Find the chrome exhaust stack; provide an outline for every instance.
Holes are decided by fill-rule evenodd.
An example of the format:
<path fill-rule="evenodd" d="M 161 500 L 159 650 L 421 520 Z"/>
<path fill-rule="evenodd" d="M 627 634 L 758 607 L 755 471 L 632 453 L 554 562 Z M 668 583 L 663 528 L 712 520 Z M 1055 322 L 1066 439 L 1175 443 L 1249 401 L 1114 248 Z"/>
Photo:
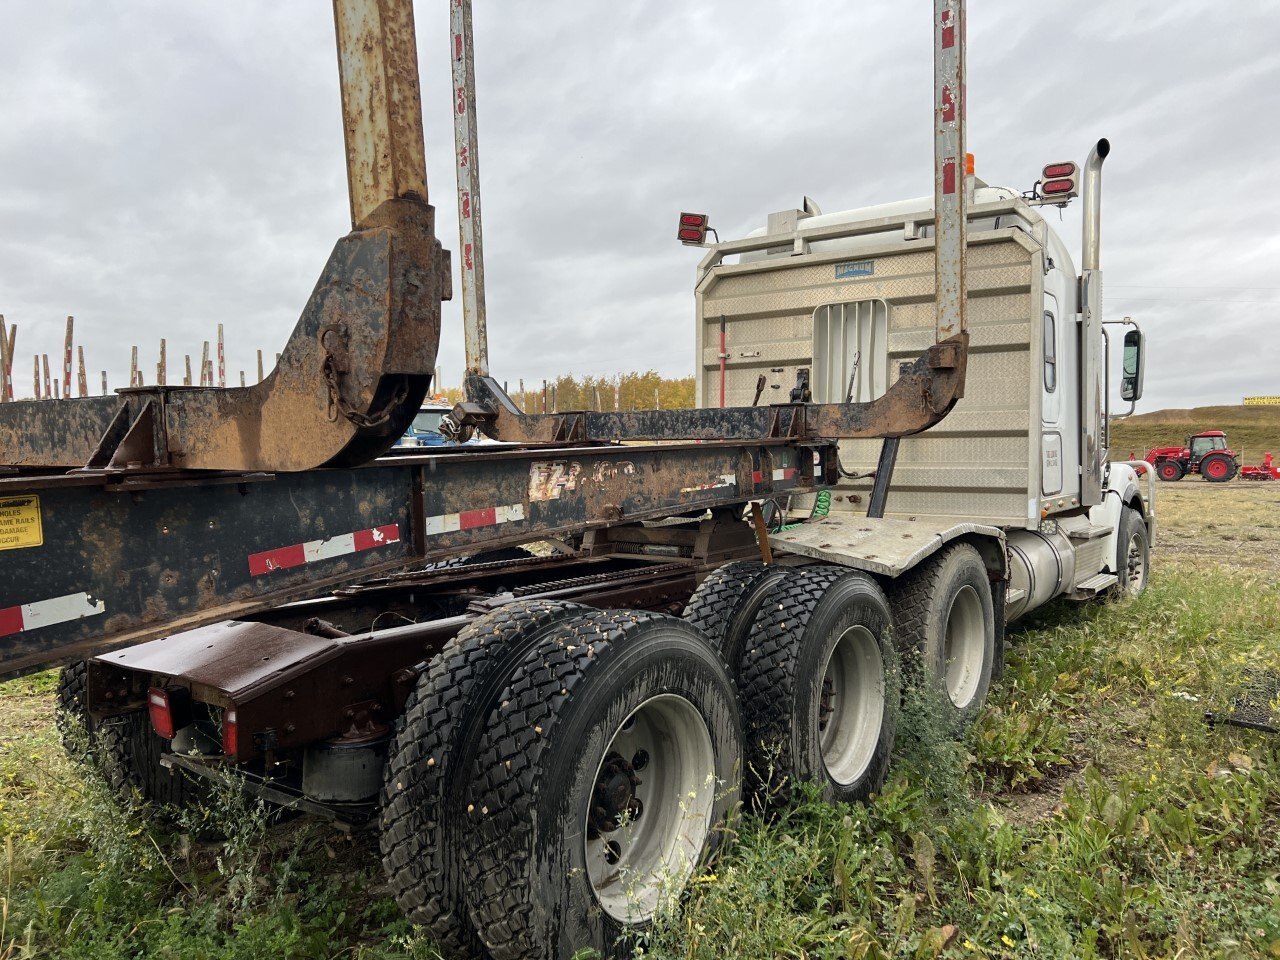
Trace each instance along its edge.
<path fill-rule="evenodd" d="M 1109 141 L 1105 138 L 1098 141 L 1091 152 L 1085 165 L 1082 189 L 1083 208 L 1082 253 L 1081 269 L 1085 271 L 1100 269 L 1101 193 L 1101 171 L 1103 163 L 1110 151 Z"/>
<path fill-rule="evenodd" d="M 1091 507 L 1103 501 L 1106 452 L 1105 419 L 1106 410 L 1105 357 L 1103 345 L 1102 274 L 1100 267 L 1101 199 L 1101 167 L 1110 150 L 1109 140 L 1102 138 L 1093 148 L 1085 165 L 1083 183 L 1082 259 L 1080 281 L 1081 347 L 1081 505 Z"/>

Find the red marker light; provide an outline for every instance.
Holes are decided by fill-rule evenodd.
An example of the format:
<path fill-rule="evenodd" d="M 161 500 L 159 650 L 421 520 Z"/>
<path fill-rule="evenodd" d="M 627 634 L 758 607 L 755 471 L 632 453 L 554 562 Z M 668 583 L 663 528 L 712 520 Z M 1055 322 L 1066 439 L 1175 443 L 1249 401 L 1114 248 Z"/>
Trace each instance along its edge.
<path fill-rule="evenodd" d="M 1073 162 L 1065 162 L 1046 165 L 1042 171 L 1042 179 L 1047 180 L 1063 178 L 1067 178 L 1074 179 L 1078 172 L 1077 165 Z"/>
<path fill-rule="evenodd" d="M 1057 179 L 1043 182 L 1041 186 L 1041 194 L 1046 197 L 1075 196 L 1075 184 L 1074 180 L 1068 179 Z"/>
<path fill-rule="evenodd" d="M 679 225 L 677 236 L 680 241 L 685 244 L 701 244 L 705 242 L 709 219 L 707 215 L 685 212 L 680 214 Z"/>
<path fill-rule="evenodd" d="M 168 740 L 172 740 L 176 732 L 169 692 L 163 688 L 151 687 L 148 691 L 148 705 L 149 717 L 153 728 L 157 735 Z"/>
<path fill-rule="evenodd" d="M 228 756 L 234 758 L 238 755 L 238 730 L 236 709 L 233 705 L 224 711 L 222 721 L 222 738 L 224 753 Z"/>

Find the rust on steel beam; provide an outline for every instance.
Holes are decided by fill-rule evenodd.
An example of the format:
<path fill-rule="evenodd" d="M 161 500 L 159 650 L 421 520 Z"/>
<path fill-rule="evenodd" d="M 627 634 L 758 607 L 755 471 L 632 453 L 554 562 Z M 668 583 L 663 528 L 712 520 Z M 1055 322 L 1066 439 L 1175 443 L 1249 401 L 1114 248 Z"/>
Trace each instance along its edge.
<path fill-rule="evenodd" d="M 385 200 L 410 197 L 425 203 L 428 199 L 421 100 L 418 78 L 416 41 L 411 0 L 334 0 L 352 225 L 362 224 Z"/>
<path fill-rule="evenodd" d="M 334 0 L 353 230 L 338 241 L 274 369 L 261 383 L 245 388 L 132 387 L 117 398 L 95 398 L 33 410 L 9 403 L 0 415 L 0 466 L 82 467 L 91 462 L 183 469 L 298 471 L 363 463 L 390 449 L 416 414 L 433 378 L 440 331 L 440 302 L 451 295 L 449 258 L 434 235 L 434 211 L 426 204 L 425 157 L 411 0 Z M 210 382 L 208 364 L 200 372 Z"/>
<path fill-rule="evenodd" d="M 0 403 L 7 402 L 10 398 L 10 388 L 11 364 L 9 347 L 8 328 L 3 316 L 0 314 Z"/>
<path fill-rule="evenodd" d="M 872 402 L 840 404 L 782 404 L 765 407 L 711 408 L 680 410 L 588 411 L 526 416 L 492 378 L 469 378 L 466 394 L 473 399 L 457 405 L 450 416 L 453 422 L 504 441 L 534 444 L 628 440 L 740 440 L 779 437 L 795 439 L 843 439 L 911 436 L 937 424 L 949 413 L 962 394 L 967 366 L 968 333 L 961 333 L 933 346 L 904 370 L 885 394 Z"/>

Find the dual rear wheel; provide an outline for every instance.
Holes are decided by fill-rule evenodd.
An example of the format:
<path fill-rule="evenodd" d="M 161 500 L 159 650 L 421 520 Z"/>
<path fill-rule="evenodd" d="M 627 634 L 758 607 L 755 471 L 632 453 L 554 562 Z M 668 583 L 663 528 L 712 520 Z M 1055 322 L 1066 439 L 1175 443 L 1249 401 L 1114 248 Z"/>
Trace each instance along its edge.
<path fill-rule="evenodd" d="M 412 919 L 426 926 L 447 958 L 491 955 L 496 960 L 571 957 L 586 947 L 604 956 L 629 956 L 634 942 L 717 848 L 744 797 L 759 811 L 788 798 L 795 782 L 813 782 L 830 801 L 863 801 L 881 787 L 888 770 L 901 698 L 901 646 L 922 650 L 959 711 L 975 709 L 989 685 L 993 643 L 990 593 L 976 551 L 949 550 L 929 564 L 930 578 L 891 598 L 870 575 L 837 567 L 782 568 L 747 562 L 720 567 L 693 594 L 683 619 L 636 611 L 604 611 L 545 601 L 517 601 L 473 622 L 443 649 L 420 678 L 392 743 L 386 771 L 381 836 L 383 858 L 396 899 Z M 895 607 L 943 585 L 945 600 L 922 606 L 906 632 L 894 633 Z"/>

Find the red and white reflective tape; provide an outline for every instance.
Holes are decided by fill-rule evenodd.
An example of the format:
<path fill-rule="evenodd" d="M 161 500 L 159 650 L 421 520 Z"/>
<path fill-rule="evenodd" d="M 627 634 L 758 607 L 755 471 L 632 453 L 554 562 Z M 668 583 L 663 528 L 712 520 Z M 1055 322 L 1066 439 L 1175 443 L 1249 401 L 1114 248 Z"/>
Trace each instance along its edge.
<path fill-rule="evenodd" d="M 0 637 L 37 629 L 48 626 L 103 614 L 106 609 L 104 601 L 94 599 L 87 593 L 82 592 L 0 609 Z"/>
<path fill-rule="evenodd" d="M 771 475 L 774 482 L 789 480 L 795 479 L 797 472 L 796 468 L 790 467 L 773 470 Z M 763 482 L 763 475 L 762 471 L 753 471 L 753 483 L 759 483 Z"/>
<path fill-rule="evenodd" d="M 323 540 L 316 540 L 252 554 L 248 558 L 250 576 L 257 576 L 310 563 L 400 542 L 400 528 L 396 523 L 360 530 Z"/>
<path fill-rule="evenodd" d="M 689 487 L 681 488 L 680 493 L 693 493 L 708 490 L 727 488 L 736 485 L 736 476 L 733 474 L 725 474 L 717 477 L 715 481 L 709 483 L 697 485 Z"/>
<path fill-rule="evenodd" d="M 425 530 L 427 537 L 441 534 L 525 520 L 525 510 L 523 502 L 427 517 L 425 521 Z"/>

